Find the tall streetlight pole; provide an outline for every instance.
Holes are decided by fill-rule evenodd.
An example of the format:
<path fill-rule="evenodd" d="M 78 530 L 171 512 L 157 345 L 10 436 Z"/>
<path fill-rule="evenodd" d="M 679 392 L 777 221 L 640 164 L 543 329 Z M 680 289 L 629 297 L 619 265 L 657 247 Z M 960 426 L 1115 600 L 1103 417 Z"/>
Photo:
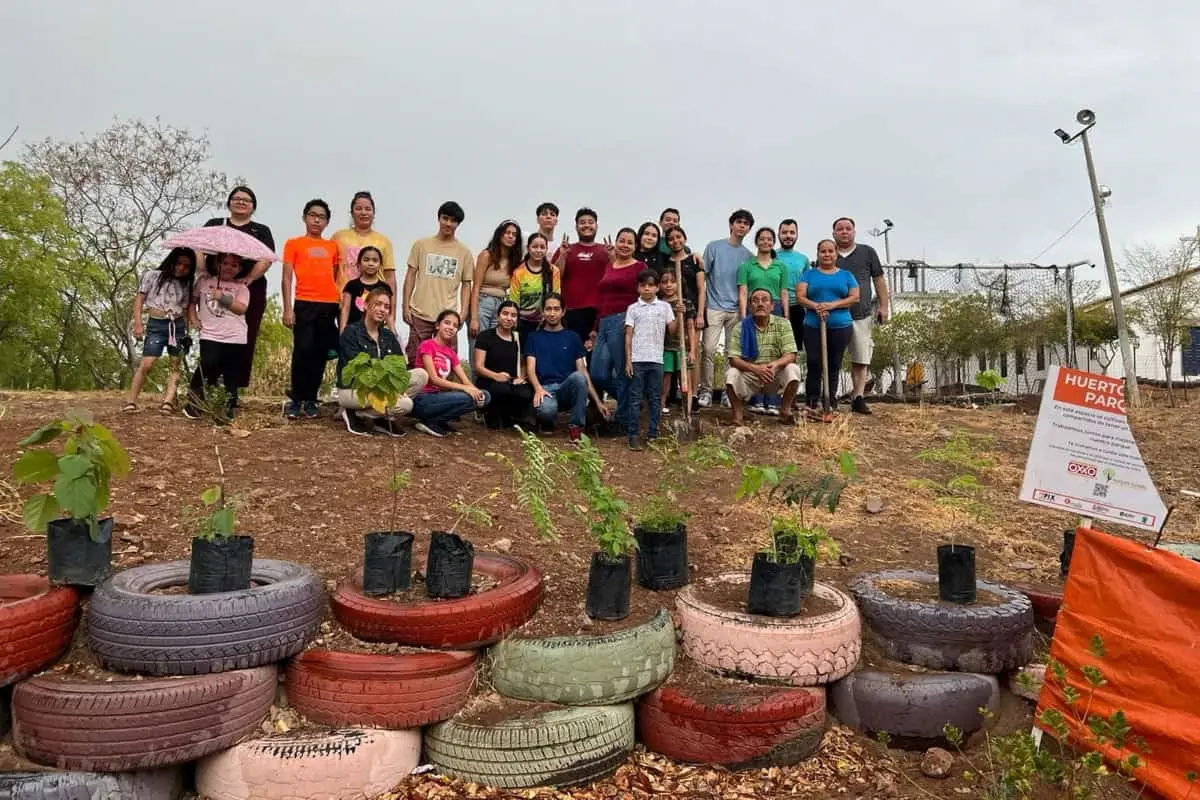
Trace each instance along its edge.
<path fill-rule="evenodd" d="M 1129 403 L 1135 407 L 1140 406 L 1140 397 L 1136 375 L 1136 365 L 1127 326 L 1104 213 L 1104 200 L 1097 177 L 1087 132 L 1095 125 L 1095 113 L 1088 109 L 1077 112 L 1076 121 L 1084 128 L 1072 136 L 1060 128 L 1054 131 L 1064 144 L 1071 144 L 1076 138 L 1082 141 L 1094 207 L 1112 300 L 1114 321 L 1117 328 L 1124 369 L 1126 386 Z"/>
<path fill-rule="evenodd" d="M 885 265 L 891 267 L 892 263 L 890 255 L 890 247 L 889 234 L 894 225 L 893 220 L 884 218 L 882 228 L 876 227 L 871 229 L 869 233 L 874 237 L 882 236 L 884 240 L 885 256 Z M 891 282 L 893 286 L 897 283 L 893 274 Z"/>

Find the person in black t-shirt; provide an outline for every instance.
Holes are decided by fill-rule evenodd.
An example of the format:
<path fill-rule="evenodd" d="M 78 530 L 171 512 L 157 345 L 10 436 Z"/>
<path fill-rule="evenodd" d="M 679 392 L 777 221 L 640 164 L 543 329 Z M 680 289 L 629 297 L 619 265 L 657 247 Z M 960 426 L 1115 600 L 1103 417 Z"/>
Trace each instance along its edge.
<path fill-rule="evenodd" d="M 509 299 L 498 306 L 496 327 L 480 332 L 475 340 L 472 361 L 478 387 L 490 393 L 491 402 L 484 411 L 485 424 L 490 428 L 507 428 L 517 424 L 531 430 L 533 426 L 533 390 L 522 371 L 519 339 L 516 332 L 519 317 L 517 304 Z"/>
<path fill-rule="evenodd" d="M 346 282 L 342 290 L 339 313 L 340 317 L 339 330 L 345 331 L 347 327 L 363 318 L 366 306 L 366 300 L 370 291 L 380 286 L 387 290 L 388 296 L 392 295 L 391 287 L 381 276 L 383 255 L 380 250 L 372 246 L 366 246 L 361 249 L 357 257 L 357 266 L 360 272 L 359 276 Z"/>

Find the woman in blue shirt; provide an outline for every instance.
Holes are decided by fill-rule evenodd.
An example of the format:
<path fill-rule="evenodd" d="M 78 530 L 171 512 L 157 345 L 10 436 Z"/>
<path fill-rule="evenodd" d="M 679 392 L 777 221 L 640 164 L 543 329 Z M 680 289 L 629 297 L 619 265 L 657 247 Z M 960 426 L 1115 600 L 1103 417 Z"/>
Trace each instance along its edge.
<path fill-rule="evenodd" d="M 806 396 L 808 408 L 816 409 L 820 401 L 821 375 L 820 322 L 824 319 L 826 326 L 826 353 L 829 372 L 828 379 L 831 408 L 836 409 L 840 374 L 843 356 L 851 336 L 853 323 L 849 309 L 858 303 L 860 290 L 854 274 L 837 266 L 837 249 L 833 240 L 825 239 L 817 244 L 817 265 L 806 270 L 796 288 L 797 303 L 806 309 L 804 324 L 804 349 L 807 356 Z"/>

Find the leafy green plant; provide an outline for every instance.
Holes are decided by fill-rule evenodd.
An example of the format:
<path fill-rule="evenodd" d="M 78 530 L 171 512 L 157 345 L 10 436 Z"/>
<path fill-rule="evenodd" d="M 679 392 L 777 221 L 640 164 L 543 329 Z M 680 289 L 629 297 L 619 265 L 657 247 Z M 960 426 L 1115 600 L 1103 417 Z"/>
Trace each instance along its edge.
<path fill-rule="evenodd" d="M 1031 732 L 1021 731 L 997 737 L 985 729 L 985 747 L 986 765 L 977 765 L 963 749 L 963 732 L 952 725 L 946 725 L 943 733 L 970 767 L 963 777 L 978 785 L 987 800 L 1025 800 L 1034 797 L 1039 785 L 1059 788 L 1060 797 L 1081 800 L 1093 797 L 1101 779 L 1110 772 L 1100 749 L 1107 749 L 1121 776 L 1132 782 L 1136 770 L 1145 766 L 1149 748 L 1144 739 L 1134 734 L 1123 710 L 1117 709 L 1107 716 L 1093 712 L 1094 693 L 1107 683 L 1098 664 L 1080 666 L 1081 691 L 1070 684 L 1067 668 L 1051 658 L 1047 663 L 1046 680 L 1059 688 L 1068 708 L 1067 715 L 1055 709 L 1043 709 L 1038 718 L 1051 737 L 1060 745 L 1055 752 L 1038 744 Z M 1098 663 L 1107 655 L 1100 635 L 1092 635 L 1088 651 Z M 979 712 L 990 724 L 995 715 L 982 707 Z M 1188 783 L 1194 783 L 1194 776 L 1189 772 Z"/>
<path fill-rule="evenodd" d="M 690 515 L 680 504 L 680 495 L 691 477 L 716 467 L 730 467 L 734 461 L 733 453 L 726 443 L 714 436 L 705 436 L 685 447 L 674 437 L 662 437 L 650 445 L 659 462 L 657 489 L 638 507 L 635 518 L 641 528 L 650 532 L 670 533 L 686 522 Z"/>
<path fill-rule="evenodd" d="M 973 437 L 964 430 L 957 430 L 941 446 L 924 450 L 917 455 L 918 459 L 928 464 L 936 465 L 943 474 L 938 479 L 924 478 L 911 480 L 906 484 L 909 488 L 932 493 L 936 504 L 956 511 L 968 518 L 983 522 L 992 518 L 991 509 L 978 498 L 986 489 L 979 479 L 980 475 L 995 465 L 995 460 L 983 450 L 990 444 L 990 437 L 982 436 Z"/>
<path fill-rule="evenodd" d="M 369 353 L 363 352 L 351 359 L 342 369 L 343 380 L 354 389 L 361 407 L 370 408 L 381 414 L 390 415 L 391 410 L 410 385 L 410 374 L 405 357 L 401 355 L 386 355 L 381 359 L 371 357 Z"/>
<path fill-rule="evenodd" d="M 522 439 L 523 465 L 518 465 L 506 456 L 493 452 L 487 454 L 510 468 L 513 473 L 518 503 L 529 511 L 540 539 L 553 541 L 559 538 L 547 501 L 553 495 L 563 493 L 567 480 L 572 483 L 583 504 L 572 504 L 583 520 L 601 552 L 613 560 L 636 550 L 636 543 L 625 517 L 627 506 L 603 480 L 604 459 L 588 437 L 583 436 L 577 448 L 571 451 L 553 448 L 533 434 L 518 427 Z"/>
<path fill-rule="evenodd" d="M 342 377 L 346 384 L 354 389 L 360 408 L 370 408 L 383 415 L 390 426 L 392 412 L 399 399 L 409 388 L 411 377 L 405 356 L 399 355 L 387 355 L 382 358 L 373 358 L 368 352 L 362 352 L 345 364 L 342 370 Z M 392 498 L 388 530 L 396 530 L 400 492 L 411 483 L 411 474 L 409 470 L 400 471 L 398 460 L 398 442 L 393 437 L 391 452 L 392 474 L 386 486 Z"/>
<path fill-rule="evenodd" d="M 24 503 L 22 516 L 27 527 L 33 532 L 44 532 L 51 521 L 63 515 L 88 526 L 90 538 L 99 539 L 98 519 L 108 508 L 111 478 L 127 476 L 131 468 L 128 455 L 110 431 L 98 423 L 87 412 L 70 412 L 66 417 L 43 425 L 18 443 L 20 447 L 29 448 L 12 466 L 13 477 L 20 484 L 52 483 L 51 491 L 33 495 Z M 43 446 L 65 435 L 61 455 Z"/>
<path fill-rule="evenodd" d="M 770 549 L 762 551 L 772 562 L 789 564 L 798 562 L 802 556 L 815 559 L 820 553 L 835 559 L 841 550 L 824 528 L 806 517 L 806 508 L 816 509 L 822 507 L 830 514 L 836 513 L 843 491 L 856 479 L 857 462 L 852 452 L 844 451 L 835 459 L 825 460 L 821 474 L 803 475 L 794 464 L 775 466 L 745 465 L 742 472 L 742 480 L 735 497 L 740 500 L 757 496 L 766 499 L 766 521 L 770 536 Z M 772 510 L 772 503 L 782 504 L 784 510 Z"/>
<path fill-rule="evenodd" d="M 975 382 L 989 392 L 995 397 L 1004 382 L 1004 378 L 997 372 L 991 369 L 986 369 L 977 373 L 975 377 Z"/>
<path fill-rule="evenodd" d="M 229 403 L 231 396 L 223 385 L 218 384 L 205 387 L 205 392 L 203 396 L 192 394 L 190 398 L 191 405 L 215 425 L 228 425 L 231 421 Z"/>
<path fill-rule="evenodd" d="M 492 489 L 474 500 L 467 501 L 462 494 L 457 495 L 450 505 L 451 510 L 458 515 L 448 532 L 453 533 L 457 531 L 459 525 L 465 521 L 480 527 L 491 527 L 493 523 L 493 518 L 490 512 L 482 505 L 483 501 L 495 499 L 499 493 L 499 489 Z"/>
<path fill-rule="evenodd" d="M 190 520 L 194 537 L 208 541 L 233 538 L 236 521 L 236 511 L 238 503 L 234 498 L 226 497 L 223 486 L 215 485 L 203 491 L 200 495 L 202 506 L 198 508 L 188 507 L 184 509 L 185 516 Z"/>

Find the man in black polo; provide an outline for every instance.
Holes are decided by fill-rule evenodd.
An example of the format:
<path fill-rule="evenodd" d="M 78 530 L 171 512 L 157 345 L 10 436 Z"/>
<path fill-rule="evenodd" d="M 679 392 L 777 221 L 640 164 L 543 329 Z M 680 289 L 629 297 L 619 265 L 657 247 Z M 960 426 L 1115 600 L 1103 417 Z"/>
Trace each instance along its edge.
<path fill-rule="evenodd" d="M 877 253 L 871 246 L 855 242 L 855 221 L 848 217 L 840 217 L 833 223 L 833 237 L 838 253 L 837 265 L 854 274 L 860 289 L 860 301 L 851 311 L 853 330 L 847 352 L 850 360 L 853 389 L 851 408 L 854 413 L 871 414 L 864 396 L 866 382 L 873 351 L 872 328 L 876 319 L 883 325 L 889 316 L 889 292 L 883 268 Z M 872 289 L 876 298 L 874 303 Z"/>

